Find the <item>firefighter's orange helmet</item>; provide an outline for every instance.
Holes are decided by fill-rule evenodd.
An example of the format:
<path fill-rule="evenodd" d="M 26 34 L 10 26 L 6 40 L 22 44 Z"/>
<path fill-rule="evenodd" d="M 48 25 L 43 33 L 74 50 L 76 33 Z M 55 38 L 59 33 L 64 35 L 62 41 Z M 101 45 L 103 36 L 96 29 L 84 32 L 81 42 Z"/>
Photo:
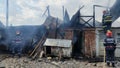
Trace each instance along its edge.
<path fill-rule="evenodd" d="M 16 31 L 16 35 L 20 35 L 20 31 Z"/>
<path fill-rule="evenodd" d="M 109 30 L 107 30 L 106 36 L 108 37 L 112 37 L 112 32 Z"/>

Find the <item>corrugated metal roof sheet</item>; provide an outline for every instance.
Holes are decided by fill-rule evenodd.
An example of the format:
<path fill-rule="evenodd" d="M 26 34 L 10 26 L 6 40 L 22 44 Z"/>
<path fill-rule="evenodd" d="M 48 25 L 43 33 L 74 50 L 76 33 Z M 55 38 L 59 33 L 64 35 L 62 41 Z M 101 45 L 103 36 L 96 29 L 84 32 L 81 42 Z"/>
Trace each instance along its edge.
<path fill-rule="evenodd" d="M 112 24 L 112 27 L 120 27 L 120 16 L 119 18 L 115 20 Z"/>
<path fill-rule="evenodd" d="M 70 47 L 71 45 L 72 40 L 71 42 L 71 40 L 59 39 L 53 39 L 47 38 L 43 46 L 52 46 L 65 47 Z"/>

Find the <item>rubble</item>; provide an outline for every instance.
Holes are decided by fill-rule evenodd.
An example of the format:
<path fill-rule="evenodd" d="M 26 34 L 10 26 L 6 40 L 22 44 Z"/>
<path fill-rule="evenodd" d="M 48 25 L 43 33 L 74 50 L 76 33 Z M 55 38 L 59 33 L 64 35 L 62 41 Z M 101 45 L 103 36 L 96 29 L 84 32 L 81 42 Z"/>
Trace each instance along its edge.
<path fill-rule="evenodd" d="M 120 63 L 119 61 L 116 65 L 116 66 L 120 67 Z"/>
<path fill-rule="evenodd" d="M 53 58 L 51 57 L 47 57 L 48 60 L 51 60 Z"/>
<path fill-rule="evenodd" d="M 104 62 L 100 62 L 90 63 L 86 60 L 86 61 L 71 59 L 63 61 L 52 60 L 54 59 L 51 57 L 50 61 L 46 58 L 42 58 L 31 61 L 30 58 L 24 57 L 19 58 L 15 57 L 16 58 L 8 57 L 6 58 L 0 62 L 0 68 L 110 68 L 106 66 L 105 67 L 105 63 Z M 120 62 L 119 62 L 116 64 L 117 68 L 119 68 Z M 1 56 L 0 54 L 0 58 L 1 60 Z M 113 67 L 109 67 L 111 68 Z"/>
<path fill-rule="evenodd" d="M 5 68 L 5 64 L 1 63 L 0 64 L 0 68 Z"/>

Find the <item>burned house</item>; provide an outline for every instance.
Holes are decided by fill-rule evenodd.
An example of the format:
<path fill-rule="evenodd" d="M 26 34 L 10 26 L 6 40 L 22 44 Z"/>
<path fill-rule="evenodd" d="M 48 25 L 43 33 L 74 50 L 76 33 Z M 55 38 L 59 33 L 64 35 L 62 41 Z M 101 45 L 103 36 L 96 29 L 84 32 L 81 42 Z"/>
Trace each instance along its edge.
<path fill-rule="evenodd" d="M 89 16 L 84 16 L 80 14 L 80 8 L 75 14 L 75 16 L 74 14 L 70 20 L 69 18 L 69 16 L 66 10 L 65 13 L 64 19 L 62 23 L 59 23 L 57 18 L 52 18 L 52 17 L 45 20 L 47 20 L 45 26 L 46 24 L 48 29 L 49 27 L 48 34 L 48 38 L 57 39 L 61 39 L 72 40 L 72 56 L 78 56 L 76 57 L 83 56 L 90 57 L 99 56 L 103 55 L 104 48 L 103 47 L 103 39 L 105 38 L 102 26 L 102 23 L 98 22 L 93 19 L 95 19 L 93 15 Z M 117 30 L 119 30 L 119 27 L 113 27 L 112 29 L 115 34 L 116 32 L 116 35 L 119 35 L 119 33 L 117 33 Z M 83 18 L 88 18 L 87 21 Z M 120 36 L 116 36 L 114 37 L 118 37 Z M 50 24 L 48 23 L 51 22 Z"/>
<path fill-rule="evenodd" d="M 95 47 L 94 49 L 95 45 L 95 28 L 93 28 L 93 22 L 90 21 L 94 21 L 93 20 L 92 16 L 88 16 L 88 19 L 86 22 L 84 18 L 81 17 L 87 17 L 87 16 L 83 16 L 80 14 L 80 10 L 79 9 L 71 19 L 69 23 L 70 25 L 64 30 L 68 30 L 72 32 L 71 37 L 72 35 L 71 41 L 72 39 L 72 49 L 73 47 L 72 52 L 72 56 L 78 57 L 81 56 L 86 56 L 87 57 L 96 55 L 95 54 Z"/>
<path fill-rule="evenodd" d="M 64 19 L 65 19 L 61 25 L 57 28 L 55 28 L 56 32 L 54 33 L 51 31 L 52 32 L 49 37 L 52 38 L 59 39 L 61 37 L 62 37 L 61 39 L 67 39 L 72 40 L 72 55 L 75 56 L 79 57 L 79 56 L 83 55 L 87 57 L 91 57 L 98 56 L 96 57 L 101 56 L 103 56 L 104 52 L 103 54 L 104 51 L 103 40 L 105 38 L 105 34 L 103 29 L 102 27 L 102 23 L 95 21 L 95 20 L 94 16 L 84 16 L 80 14 L 80 10 L 78 10 L 75 15 L 72 15 L 74 16 L 70 19 L 69 20 L 69 16 L 66 10 L 65 14 L 66 12 Z M 116 56 L 119 57 L 120 57 L 119 52 L 119 34 L 120 36 L 119 32 L 120 26 L 116 27 L 112 26 L 112 30 L 115 38 L 117 42 L 117 47 L 118 47 L 116 51 Z M 116 8 L 119 4 L 119 0 L 117 0 L 115 4 L 111 9 L 112 10 L 110 10 L 113 16 L 113 21 L 115 21 L 119 16 L 119 10 L 118 8 L 115 12 L 114 8 L 115 10 Z M 83 18 L 88 18 L 87 21 Z M 52 37 L 53 34 L 56 37 Z"/>
<path fill-rule="evenodd" d="M 69 18 L 63 18 L 68 20 L 63 21 L 63 23 L 58 24 L 58 23 L 56 24 L 57 21 L 54 22 L 54 20 L 52 20 L 52 24 L 55 24 L 53 25 L 52 25 L 52 29 L 53 29 L 55 30 L 50 30 L 50 27 L 48 31 L 49 32 L 48 34 L 48 38 L 52 39 L 56 39 L 56 40 L 60 39 L 65 40 L 71 40 L 72 42 L 71 41 L 72 51 L 71 49 L 72 53 L 71 56 L 79 57 L 80 56 L 84 56 L 84 55 L 88 57 L 91 56 L 95 56 L 95 49 L 96 51 L 95 44 L 96 46 L 95 39 L 95 28 L 91 27 L 93 25 L 89 26 L 91 25 L 83 19 L 80 18 L 81 14 L 80 16 L 80 10 L 78 10 L 74 16 L 73 14 L 73 16 L 70 21 Z M 66 14 L 67 12 L 66 16 L 67 15 L 66 17 L 69 17 L 67 11 Z M 50 49 L 49 48 L 45 50 L 49 50 L 52 51 L 50 47 Z M 91 19 L 90 17 L 89 22 Z M 47 25 L 49 26 L 51 25 L 48 25 L 48 22 Z M 46 40 L 45 44 L 47 42 Z M 44 21 L 46 22 L 48 21 Z M 69 48 L 71 48 L 70 46 Z M 56 42 L 57 44 L 57 41 Z M 52 45 L 51 46 L 52 48 Z"/>

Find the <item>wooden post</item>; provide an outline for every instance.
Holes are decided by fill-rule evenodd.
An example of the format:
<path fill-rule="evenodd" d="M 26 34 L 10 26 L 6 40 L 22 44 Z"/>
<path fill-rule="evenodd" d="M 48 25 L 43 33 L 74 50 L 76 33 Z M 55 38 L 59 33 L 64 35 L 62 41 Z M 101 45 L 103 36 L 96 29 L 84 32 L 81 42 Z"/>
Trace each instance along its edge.
<path fill-rule="evenodd" d="M 106 60 L 106 52 L 104 47 L 104 64 Z"/>
<path fill-rule="evenodd" d="M 104 62 L 103 68 L 106 68 L 106 61 L 105 63 L 106 59 L 106 52 L 104 47 L 104 55 L 103 64 Z"/>

